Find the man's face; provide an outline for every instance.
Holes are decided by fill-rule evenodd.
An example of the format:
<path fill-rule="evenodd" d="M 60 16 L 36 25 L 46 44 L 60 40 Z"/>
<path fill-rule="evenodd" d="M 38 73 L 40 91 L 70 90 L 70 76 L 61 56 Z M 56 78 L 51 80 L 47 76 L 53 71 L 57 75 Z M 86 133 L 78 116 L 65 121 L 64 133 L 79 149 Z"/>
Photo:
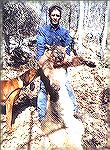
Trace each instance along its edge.
<path fill-rule="evenodd" d="M 56 9 L 52 11 L 50 16 L 50 20 L 53 25 L 55 25 L 59 24 L 59 21 L 61 17 L 60 12 Z"/>

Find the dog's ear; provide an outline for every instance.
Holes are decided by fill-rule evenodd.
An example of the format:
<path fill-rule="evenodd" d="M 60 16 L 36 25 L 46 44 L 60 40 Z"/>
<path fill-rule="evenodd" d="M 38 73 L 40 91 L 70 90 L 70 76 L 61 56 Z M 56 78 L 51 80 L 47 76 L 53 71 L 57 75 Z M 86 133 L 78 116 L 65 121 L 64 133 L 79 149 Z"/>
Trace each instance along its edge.
<path fill-rule="evenodd" d="M 30 70 L 26 71 L 25 73 L 20 76 L 21 81 L 22 80 L 24 85 L 26 85 L 29 81 L 29 76 Z"/>
<path fill-rule="evenodd" d="M 20 76 L 20 78 L 23 82 L 24 78 L 25 80 L 26 72 Z"/>

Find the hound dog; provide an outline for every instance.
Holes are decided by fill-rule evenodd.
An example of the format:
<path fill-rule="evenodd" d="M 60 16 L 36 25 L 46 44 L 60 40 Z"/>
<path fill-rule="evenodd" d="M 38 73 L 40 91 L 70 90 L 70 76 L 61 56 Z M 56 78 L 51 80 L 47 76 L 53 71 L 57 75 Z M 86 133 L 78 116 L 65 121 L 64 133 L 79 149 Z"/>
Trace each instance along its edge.
<path fill-rule="evenodd" d="M 19 96 L 20 93 L 23 87 L 28 85 L 30 81 L 31 82 L 33 79 L 33 77 L 37 75 L 37 73 L 35 69 L 29 69 L 29 70 L 25 72 L 25 73 L 20 76 L 19 77 L 8 80 L 2 80 L 0 81 L 1 91 L 1 102 L 5 103 L 6 105 L 6 120 L 7 130 L 10 134 L 13 130 L 11 125 L 12 117 L 12 110 L 14 102 L 16 101 Z"/>

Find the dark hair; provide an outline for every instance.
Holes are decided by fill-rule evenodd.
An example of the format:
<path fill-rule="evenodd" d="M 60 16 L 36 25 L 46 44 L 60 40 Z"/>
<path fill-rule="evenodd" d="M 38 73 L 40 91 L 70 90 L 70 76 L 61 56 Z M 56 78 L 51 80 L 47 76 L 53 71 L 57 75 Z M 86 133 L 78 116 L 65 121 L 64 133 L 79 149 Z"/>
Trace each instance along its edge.
<path fill-rule="evenodd" d="M 49 16 L 50 16 L 52 11 L 56 9 L 60 12 L 60 17 L 61 15 L 62 8 L 60 6 L 54 5 L 55 6 L 51 6 L 49 9 Z"/>

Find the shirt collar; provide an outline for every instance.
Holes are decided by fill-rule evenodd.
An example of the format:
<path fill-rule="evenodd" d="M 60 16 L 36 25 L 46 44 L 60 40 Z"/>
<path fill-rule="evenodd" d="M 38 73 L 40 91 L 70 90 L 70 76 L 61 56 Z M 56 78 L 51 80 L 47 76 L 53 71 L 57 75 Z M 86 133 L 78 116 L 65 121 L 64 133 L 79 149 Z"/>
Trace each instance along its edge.
<path fill-rule="evenodd" d="M 57 26 L 57 28 L 55 28 L 51 25 L 53 24 L 49 24 L 51 30 L 52 29 L 56 30 L 60 29 L 60 25 Z"/>

